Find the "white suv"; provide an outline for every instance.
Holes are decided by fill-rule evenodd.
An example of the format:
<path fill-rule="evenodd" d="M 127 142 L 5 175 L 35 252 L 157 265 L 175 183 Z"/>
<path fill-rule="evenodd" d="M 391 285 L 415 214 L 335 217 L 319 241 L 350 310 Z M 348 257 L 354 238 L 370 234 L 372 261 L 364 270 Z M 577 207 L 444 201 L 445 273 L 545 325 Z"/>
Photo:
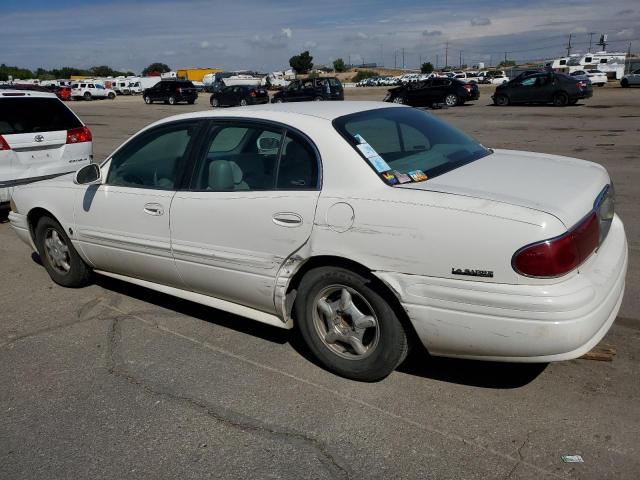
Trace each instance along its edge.
<path fill-rule="evenodd" d="M 91 162 L 93 158 L 92 137 L 91 132 L 76 115 L 53 94 L 38 91 L 11 89 L 0 89 L 0 207 L 6 207 L 10 200 L 14 186 L 50 178 L 74 171 Z"/>
<path fill-rule="evenodd" d="M 95 99 L 103 99 L 107 98 L 113 100 L 117 96 L 114 90 L 106 88 L 100 84 L 88 81 L 86 82 L 73 83 L 71 86 L 71 99 L 78 99 L 90 100 Z"/>

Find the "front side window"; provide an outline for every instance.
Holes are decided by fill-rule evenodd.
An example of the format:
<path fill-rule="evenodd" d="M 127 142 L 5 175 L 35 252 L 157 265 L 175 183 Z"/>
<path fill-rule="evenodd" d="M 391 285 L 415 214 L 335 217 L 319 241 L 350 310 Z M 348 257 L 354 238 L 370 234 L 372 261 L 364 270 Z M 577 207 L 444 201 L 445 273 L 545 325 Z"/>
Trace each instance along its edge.
<path fill-rule="evenodd" d="M 523 86 L 528 87 L 534 86 L 536 82 L 537 78 L 535 77 L 530 77 L 525 79 L 521 82 L 522 87 Z"/>
<path fill-rule="evenodd" d="M 391 184 L 423 181 L 443 174 L 493 153 L 467 135 L 426 112 L 409 108 L 384 108 L 361 112 L 337 118 L 332 124 L 338 131 L 384 180 Z"/>
<path fill-rule="evenodd" d="M 106 183 L 109 185 L 167 190 L 172 190 L 176 188 L 181 166 L 186 162 L 189 147 L 198 130 L 199 122 L 189 121 L 158 127 L 152 130 L 141 134 L 128 143 L 112 157 Z"/>

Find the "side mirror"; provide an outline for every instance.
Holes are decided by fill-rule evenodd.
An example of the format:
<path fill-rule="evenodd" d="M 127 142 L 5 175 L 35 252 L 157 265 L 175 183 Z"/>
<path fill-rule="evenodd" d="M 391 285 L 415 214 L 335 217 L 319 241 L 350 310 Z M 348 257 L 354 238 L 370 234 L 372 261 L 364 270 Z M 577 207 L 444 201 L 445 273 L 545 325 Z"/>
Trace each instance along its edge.
<path fill-rule="evenodd" d="M 83 167 L 76 172 L 74 178 L 74 183 L 80 185 L 87 185 L 97 183 L 101 180 L 101 174 L 100 165 L 92 163 Z"/>
<path fill-rule="evenodd" d="M 275 150 L 279 149 L 280 145 L 280 140 L 276 138 L 270 137 L 263 137 L 258 139 L 257 145 L 259 150 L 263 151 L 266 150 Z"/>

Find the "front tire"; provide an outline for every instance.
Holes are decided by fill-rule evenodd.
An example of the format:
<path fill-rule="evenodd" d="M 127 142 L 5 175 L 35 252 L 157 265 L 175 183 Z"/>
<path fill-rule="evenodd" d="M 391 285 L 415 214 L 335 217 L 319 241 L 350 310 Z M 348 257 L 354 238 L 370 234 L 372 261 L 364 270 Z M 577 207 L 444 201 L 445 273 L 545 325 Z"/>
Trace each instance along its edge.
<path fill-rule="evenodd" d="M 247 106 L 247 102 L 245 98 L 241 99 L 239 105 L 245 107 L 243 106 Z"/>
<path fill-rule="evenodd" d="M 215 98 L 211 98 L 210 101 L 210 105 L 211 103 L 212 108 L 216 108 L 220 106 L 220 104 L 219 99 Z"/>
<path fill-rule="evenodd" d="M 75 249 L 66 233 L 60 224 L 52 218 L 45 216 L 40 219 L 36 226 L 35 231 L 36 246 L 41 259 L 44 266 L 53 281 L 62 286 L 76 288 L 88 285 L 91 279 L 91 270 L 84 262 Z"/>
<path fill-rule="evenodd" d="M 397 96 L 393 98 L 392 103 L 400 104 L 404 104 L 405 102 L 403 97 L 401 96 Z"/>
<path fill-rule="evenodd" d="M 622 79 L 621 83 L 621 87 L 623 88 L 627 88 L 629 87 L 629 83 L 627 79 Z"/>
<path fill-rule="evenodd" d="M 85 92 L 83 95 L 84 100 L 86 101 L 90 101 L 92 100 L 92 96 L 90 92 Z"/>
<path fill-rule="evenodd" d="M 559 92 L 554 95 L 553 102 L 555 106 L 561 107 L 565 106 L 569 104 L 569 98 L 567 94 L 563 92 Z"/>
<path fill-rule="evenodd" d="M 115 93 L 111 92 L 108 95 L 108 97 L 110 100 L 114 100 L 116 96 Z"/>
<path fill-rule="evenodd" d="M 145 104 L 152 104 L 153 102 L 151 98 L 147 95 L 146 94 L 143 98 Z"/>
<path fill-rule="evenodd" d="M 499 94 L 494 97 L 494 104 L 498 106 L 506 106 L 510 104 L 509 98 L 505 95 Z"/>
<path fill-rule="evenodd" d="M 171 105 L 175 105 L 176 103 L 176 98 L 174 96 L 170 96 L 168 100 L 169 104 Z"/>
<path fill-rule="evenodd" d="M 370 279 L 347 269 L 335 267 L 321 267 L 308 272 L 301 281 L 295 306 L 295 317 L 303 339 L 317 360 L 327 369 L 346 378 L 363 381 L 375 381 L 385 378 L 406 358 L 409 349 L 407 332 L 394 311 L 375 284 Z"/>

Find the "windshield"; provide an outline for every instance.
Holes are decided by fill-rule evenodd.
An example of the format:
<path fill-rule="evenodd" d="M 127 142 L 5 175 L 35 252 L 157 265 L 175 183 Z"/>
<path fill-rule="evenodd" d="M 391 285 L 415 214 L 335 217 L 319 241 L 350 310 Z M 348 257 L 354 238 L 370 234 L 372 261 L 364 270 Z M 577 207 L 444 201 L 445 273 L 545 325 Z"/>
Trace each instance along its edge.
<path fill-rule="evenodd" d="M 488 155 L 492 152 L 467 135 L 426 112 L 411 108 L 385 108 L 361 112 L 337 118 L 333 122 L 334 127 L 360 154 L 389 185 L 422 181 L 441 175 Z"/>

